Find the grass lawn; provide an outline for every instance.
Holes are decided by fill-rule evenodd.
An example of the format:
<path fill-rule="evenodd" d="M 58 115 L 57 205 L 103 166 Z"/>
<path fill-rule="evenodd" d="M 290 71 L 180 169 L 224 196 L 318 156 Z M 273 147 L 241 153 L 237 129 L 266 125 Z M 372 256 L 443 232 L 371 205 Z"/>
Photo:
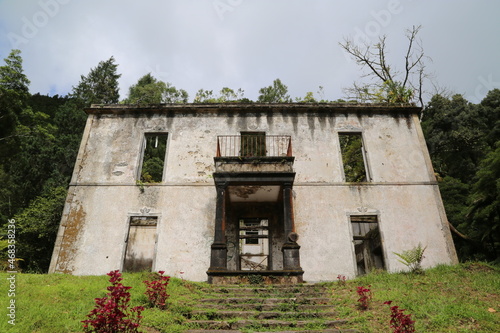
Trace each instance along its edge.
<path fill-rule="evenodd" d="M 428 270 L 422 275 L 378 273 L 373 273 L 342 284 L 337 282 L 325 283 L 331 290 L 339 318 L 348 319 L 350 323 L 346 327 L 358 329 L 362 332 L 389 332 L 390 308 L 382 302 L 391 300 L 393 305 L 399 306 L 415 320 L 417 332 L 499 332 L 500 324 L 500 269 L 481 263 L 468 263 L 455 266 L 441 266 Z M 45 275 L 16 273 L 15 290 L 15 297 L 9 297 L 10 274 L 0 272 L 0 314 L 0 332 L 42 332 L 53 333 L 82 332 L 82 321 L 94 306 L 94 298 L 105 296 L 108 283 L 108 276 L 87 276 L 83 277 L 58 274 Z M 181 332 L 187 328 L 183 314 L 190 312 L 202 294 L 201 288 L 208 285 L 201 283 L 193 283 L 172 278 L 167 291 L 171 295 L 168 301 L 168 309 L 164 311 L 147 308 L 143 313 L 142 327 L 153 327 L 162 332 Z M 146 305 L 145 286 L 142 281 L 148 279 L 149 273 L 124 274 L 122 283 L 127 286 L 131 286 L 132 301 L 131 306 Z M 356 292 L 358 285 L 371 289 L 372 298 L 368 310 L 361 310 L 357 305 L 359 297 Z M 9 323 L 9 300 L 15 300 L 15 326 Z"/>

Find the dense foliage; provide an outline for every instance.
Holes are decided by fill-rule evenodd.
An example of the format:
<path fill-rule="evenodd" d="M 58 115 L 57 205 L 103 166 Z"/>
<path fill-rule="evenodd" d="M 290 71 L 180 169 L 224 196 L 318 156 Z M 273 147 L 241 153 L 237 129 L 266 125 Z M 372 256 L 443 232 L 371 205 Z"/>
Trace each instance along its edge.
<path fill-rule="evenodd" d="M 81 76 L 81 81 L 77 86 L 73 88 L 72 96 L 81 101 L 87 106 L 94 104 L 107 104 L 118 103 L 119 99 L 119 93 L 118 80 L 122 74 L 117 74 L 117 65 L 113 57 L 112 57 L 106 61 L 101 61 L 96 68 L 92 69 L 87 76 Z"/>
<path fill-rule="evenodd" d="M 495 89 L 490 91 L 480 104 L 472 104 L 459 95 L 447 98 L 436 94 L 428 104 L 424 111 L 422 125 L 437 177 L 440 182 L 440 188 L 448 218 L 456 230 L 455 235 L 455 243 L 461 260 L 478 259 L 494 261 L 499 259 L 500 251 L 500 89 Z"/>
<path fill-rule="evenodd" d="M 5 238 L 7 219 L 15 219 L 18 227 L 19 246 L 17 254 L 25 270 L 41 272 L 47 271 L 67 189 L 71 176 L 87 116 L 83 109 L 94 103 L 119 103 L 118 79 L 122 76 L 117 72 L 118 67 L 113 57 L 101 62 L 86 75 L 82 75 L 79 82 L 68 96 L 46 96 L 29 93 L 29 80 L 23 72 L 21 52 L 14 49 L 0 67 L 0 183 L 0 237 Z M 500 251 L 500 89 L 494 89 L 478 104 L 471 103 L 459 95 L 448 97 L 435 95 L 423 110 L 422 125 L 438 179 L 448 217 L 454 229 L 455 243 L 461 260 L 473 259 L 498 260 Z M 130 87 L 129 96 L 121 102 L 137 104 L 162 103 L 184 103 L 188 101 L 188 93 L 147 74 Z M 210 90 L 199 90 L 192 101 L 196 103 L 253 102 L 243 97 L 243 89 L 234 90 L 224 87 L 217 95 Z M 272 103 L 279 102 L 291 102 L 287 87 L 277 78 L 272 84 L 259 90 L 258 102 Z M 325 103 L 321 86 L 318 99 L 309 91 L 304 98 L 294 98 L 298 102 Z M 161 179 L 161 171 L 156 171 L 158 163 L 150 163 L 143 168 L 151 176 Z M 354 146 L 353 151 L 359 152 L 359 147 Z"/>
<path fill-rule="evenodd" d="M 149 104 L 172 103 L 186 103 L 188 99 L 188 93 L 182 89 L 177 89 L 169 83 L 167 83 L 158 80 L 149 73 L 139 79 L 138 83 L 129 87 L 129 96 L 125 101 L 126 103 L 144 105 Z"/>
<path fill-rule="evenodd" d="M 15 49 L 5 61 L 5 65 L 0 67 L 0 108 L 1 112 L 0 153 L 0 222 L 1 230 L 0 234 L 3 238 L 6 231 L 4 226 L 8 219 L 15 219 L 17 229 L 17 256 L 22 259 L 21 264 L 23 268 L 32 271 L 47 271 L 66 195 L 66 189 L 69 183 L 87 116 L 82 109 L 84 102 L 76 97 L 44 96 L 38 94 L 30 95 L 28 91 L 29 79 L 23 74 L 21 52 Z"/>

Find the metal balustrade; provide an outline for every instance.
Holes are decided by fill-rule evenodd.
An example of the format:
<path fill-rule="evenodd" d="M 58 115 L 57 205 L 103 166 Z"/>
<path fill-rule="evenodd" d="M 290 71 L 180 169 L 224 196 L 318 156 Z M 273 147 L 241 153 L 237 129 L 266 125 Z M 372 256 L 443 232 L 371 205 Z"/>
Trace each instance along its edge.
<path fill-rule="evenodd" d="M 248 133 L 250 134 L 236 135 L 223 135 L 217 137 L 217 150 L 216 157 L 269 157 L 292 156 L 292 151 L 291 136 L 283 135 L 266 135 L 263 133 Z"/>

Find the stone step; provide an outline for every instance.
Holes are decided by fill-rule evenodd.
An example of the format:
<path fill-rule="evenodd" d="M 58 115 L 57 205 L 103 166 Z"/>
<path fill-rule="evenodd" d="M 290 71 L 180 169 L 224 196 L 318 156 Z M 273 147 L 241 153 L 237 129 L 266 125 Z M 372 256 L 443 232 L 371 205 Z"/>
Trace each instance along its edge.
<path fill-rule="evenodd" d="M 295 294 L 299 293 L 303 294 L 318 293 L 329 293 L 332 291 L 328 288 L 324 287 L 276 287 L 269 288 L 263 287 L 231 287 L 227 288 L 223 287 L 214 287 L 210 288 L 204 288 L 203 291 L 207 293 L 226 294 L 231 294 L 235 293 L 242 294 Z"/>
<path fill-rule="evenodd" d="M 243 286 L 231 285 L 229 286 L 215 286 L 204 288 L 205 298 L 201 299 L 198 304 L 194 306 L 195 310 L 186 315 L 191 329 L 185 333 L 239 333 L 250 330 L 260 333 L 266 332 L 285 333 L 353 333 L 359 331 L 348 329 L 338 329 L 348 321 L 338 319 L 331 296 L 331 288 L 327 288 L 321 285 L 291 285 L 259 286 Z"/>
<path fill-rule="evenodd" d="M 251 327 L 260 330 L 264 329 L 287 328 L 304 328 L 308 326 L 321 326 L 325 329 L 321 329 L 322 333 L 326 329 L 338 328 L 338 327 L 343 325 L 348 321 L 344 320 L 300 320 L 247 320 L 244 319 L 240 320 L 231 321 L 211 320 L 193 320 L 189 323 L 193 326 L 198 326 L 198 329 L 219 330 L 237 330 Z"/>
<path fill-rule="evenodd" d="M 201 310 L 196 310 L 191 312 L 191 318 L 201 317 L 205 316 L 211 320 L 219 320 L 232 318 L 257 319 L 298 319 L 327 318 L 335 316 L 335 313 L 331 311 L 285 311 L 287 312 L 279 311 L 235 311 L 221 310 L 208 312 Z"/>
<path fill-rule="evenodd" d="M 319 330 L 304 330 L 282 331 L 273 331 L 273 333 L 359 333 L 359 330 L 349 329 L 323 329 Z M 200 329 L 191 329 L 184 332 L 187 333 L 244 333 L 239 330 L 218 330 L 206 329 L 208 330 Z M 265 331 L 261 331 L 259 332 L 253 332 L 256 333 L 269 333 Z"/>
<path fill-rule="evenodd" d="M 206 290 L 221 289 L 265 289 L 269 290 L 284 289 L 298 289 L 302 290 L 311 289 L 317 290 L 322 289 L 328 289 L 331 287 L 320 284 L 314 283 L 310 283 L 306 284 L 273 284 L 269 285 L 263 284 L 246 284 L 242 285 L 238 284 L 212 285 L 202 288 Z"/>
<path fill-rule="evenodd" d="M 273 333 L 359 333 L 359 331 L 358 330 L 350 329 L 323 329 L 321 330 L 304 330 L 284 331 L 273 331 Z M 253 332 L 256 333 L 267 333 L 269 332 L 265 332 L 261 331 L 262 332 Z M 221 331 L 216 331 L 219 332 Z"/>
<path fill-rule="evenodd" d="M 327 311 L 332 309 L 334 307 L 331 305 L 317 304 L 305 304 L 283 303 L 270 304 L 262 303 L 232 303 L 231 308 L 235 309 L 244 310 L 267 311 L 288 311 L 292 309 L 296 311 L 312 311 L 316 310 L 321 311 Z M 195 308 L 200 309 L 219 309 L 221 310 L 226 308 L 229 304 L 222 303 L 218 304 L 206 303 L 195 305 Z"/>
<path fill-rule="evenodd" d="M 210 298 L 202 299 L 199 303 L 225 304 L 230 305 L 246 303 L 259 304 L 281 304 L 285 303 L 302 304 L 323 304 L 323 305 L 331 303 L 331 298 L 327 297 L 307 297 L 302 295 L 298 295 L 300 296 L 289 298 L 270 298 L 248 297 L 228 297 Z"/>
<path fill-rule="evenodd" d="M 286 293 L 288 294 L 280 293 L 269 293 L 265 294 L 253 293 L 238 293 L 234 293 L 222 294 L 210 293 L 206 293 L 207 297 L 218 298 L 239 298 L 250 297 L 266 299 L 267 298 L 322 298 L 326 297 L 330 298 L 330 294 L 326 293 L 306 293 L 308 292 L 300 293 Z"/>

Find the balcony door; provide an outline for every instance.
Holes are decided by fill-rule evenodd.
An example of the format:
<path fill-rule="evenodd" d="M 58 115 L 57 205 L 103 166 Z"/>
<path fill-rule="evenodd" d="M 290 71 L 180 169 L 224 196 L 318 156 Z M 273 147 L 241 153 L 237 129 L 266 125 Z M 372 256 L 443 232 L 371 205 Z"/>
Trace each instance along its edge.
<path fill-rule="evenodd" d="M 241 149 L 240 156 L 245 157 L 259 157 L 266 156 L 266 132 L 241 132 Z"/>

